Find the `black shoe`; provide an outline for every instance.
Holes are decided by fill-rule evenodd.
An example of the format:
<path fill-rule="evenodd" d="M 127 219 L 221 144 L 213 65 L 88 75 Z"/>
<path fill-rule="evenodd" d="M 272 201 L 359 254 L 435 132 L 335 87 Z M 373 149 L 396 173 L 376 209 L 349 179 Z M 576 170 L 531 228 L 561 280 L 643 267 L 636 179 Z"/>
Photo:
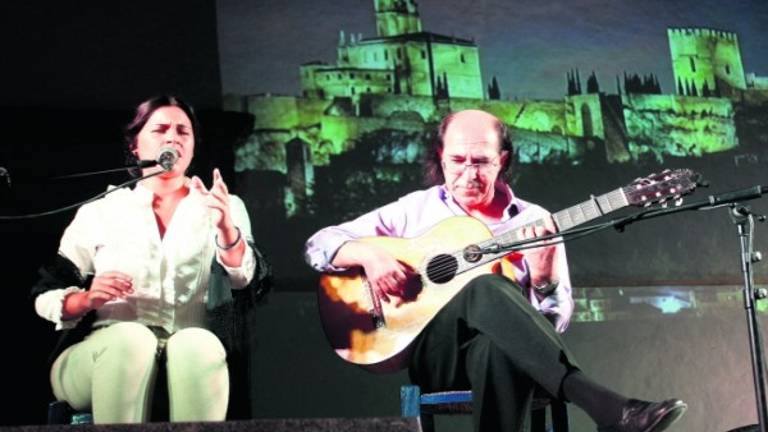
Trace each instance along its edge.
<path fill-rule="evenodd" d="M 659 432 L 664 430 L 676 421 L 685 413 L 687 406 L 683 401 L 676 399 L 671 399 L 660 402 L 652 402 L 630 399 L 622 409 L 622 413 L 621 420 L 616 424 L 611 426 L 598 428 L 598 432 Z"/>

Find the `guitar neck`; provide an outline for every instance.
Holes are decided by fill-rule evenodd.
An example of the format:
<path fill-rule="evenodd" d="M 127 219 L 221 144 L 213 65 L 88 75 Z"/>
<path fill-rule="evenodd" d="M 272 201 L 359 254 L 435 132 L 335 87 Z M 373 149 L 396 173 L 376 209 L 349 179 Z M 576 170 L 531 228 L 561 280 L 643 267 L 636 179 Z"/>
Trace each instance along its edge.
<path fill-rule="evenodd" d="M 624 188 L 619 188 L 608 193 L 595 197 L 594 196 L 589 200 L 552 214 L 552 217 L 559 231 L 564 231 L 600 217 L 605 214 L 615 211 L 628 206 L 629 204 Z M 526 227 L 537 226 L 542 226 L 545 220 L 541 219 L 532 222 L 526 225 L 496 236 L 492 239 L 480 244 L 481 248 L 495 244 L 506 244 L 522 240 L 521 230 Z M 498 254 L 487 254 L 477 263 L 478 265 L 498 258 L 510 252 L 503 252 Z"/>
<path fill-rule="evenodd" d="M 605 214 L 627 207 L 629 203 L 622 187 L 618 189 L 591 199 L 553 214 L 552 216 L 557 226 L 559 231 L 564 231 L 595 219 Z"/>

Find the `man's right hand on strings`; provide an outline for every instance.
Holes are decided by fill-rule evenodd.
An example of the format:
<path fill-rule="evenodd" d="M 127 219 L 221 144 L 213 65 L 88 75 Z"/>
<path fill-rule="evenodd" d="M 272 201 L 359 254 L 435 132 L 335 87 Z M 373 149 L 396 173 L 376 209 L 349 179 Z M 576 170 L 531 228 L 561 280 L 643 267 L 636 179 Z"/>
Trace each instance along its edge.
<path fill-rule="evenodd" d="M 405 293 L 406 284 L 408 280 L 414 273 L 410 267 L 396 260 L 386 249 L 374 244 L 352 241 L 344 244 L 337 252 L 332 264 L 339 267 L 351 267 L 358 266 L 363 268 L 367 279 L 377 297 L 388 304 L 391 296 L 395 297 L 395 307 L 400 306 L 404 301 L 403 297 Z"/>

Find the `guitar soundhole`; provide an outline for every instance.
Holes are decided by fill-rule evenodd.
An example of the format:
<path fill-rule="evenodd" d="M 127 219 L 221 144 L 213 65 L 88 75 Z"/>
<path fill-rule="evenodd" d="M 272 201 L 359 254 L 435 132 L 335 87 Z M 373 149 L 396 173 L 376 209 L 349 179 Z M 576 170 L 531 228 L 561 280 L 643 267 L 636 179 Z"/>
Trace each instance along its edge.
<path fill-rule="evenodd" d="M 458 269 L 458 262 L 455 256 L 445 254 L 434 256 L 427 265 L 427 271 L 426 271 L 428 279 L 434 283 L 438 283 L 439 284 L 448 282 L 453 279 Z"/>

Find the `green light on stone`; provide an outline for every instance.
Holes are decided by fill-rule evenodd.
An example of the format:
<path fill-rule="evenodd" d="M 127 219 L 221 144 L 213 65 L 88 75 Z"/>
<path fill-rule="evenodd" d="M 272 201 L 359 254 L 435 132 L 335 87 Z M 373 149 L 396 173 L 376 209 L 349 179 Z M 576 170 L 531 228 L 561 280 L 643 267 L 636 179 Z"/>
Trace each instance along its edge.
<path fill-rule="evenodd" d="M 768 312 L 768 301 L 762 300 L 761 301 L 757 301 L 756 304 L 758 312 L 763 313 Z"/>

